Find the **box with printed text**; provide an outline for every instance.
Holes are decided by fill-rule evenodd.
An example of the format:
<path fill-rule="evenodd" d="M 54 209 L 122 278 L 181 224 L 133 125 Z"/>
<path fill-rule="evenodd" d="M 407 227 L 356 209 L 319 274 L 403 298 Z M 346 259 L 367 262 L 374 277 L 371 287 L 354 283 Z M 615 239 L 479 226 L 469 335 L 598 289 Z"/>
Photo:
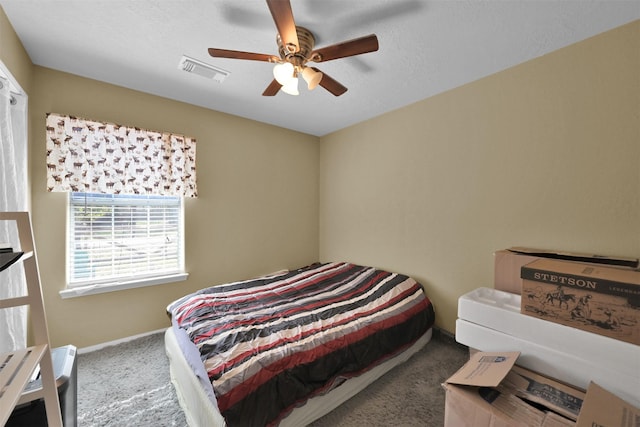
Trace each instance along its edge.
<path fill-rule="evenodd" d="M 598 264 L 611 267 L 627 269 L 637 269 L 640 265 L 640 260 L 637 258 L 619 257 L 591 254 L 558 251 L 523 247 L 513 247 L 506 249 L 494 252 L 494 288 L 503 291 L 519 294 L 521 294 L 522 290 L 521 267 L 539 259 L 554 259 L 566 262 L 578 263 Z"/>
<path fill-rule="evenodd" d="M 521 267 L 521 275 L 523 286 L 521 304 L 521 313 L 639 345 L 640 345 L 640 271 L 576 263 L 568 263 L 551 259 L 541 259 Z"/>

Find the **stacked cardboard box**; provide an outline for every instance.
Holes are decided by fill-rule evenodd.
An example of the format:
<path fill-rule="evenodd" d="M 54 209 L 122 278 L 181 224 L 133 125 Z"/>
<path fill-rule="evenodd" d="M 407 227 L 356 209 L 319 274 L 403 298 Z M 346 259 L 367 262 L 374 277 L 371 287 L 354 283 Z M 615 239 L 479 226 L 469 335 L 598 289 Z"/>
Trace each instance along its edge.
<path fill-rule="evenodd" d="M 562 261 L 551 259 L 540 259 L 521 267 L 521 276 L 523 281 L 521 313 L 598 334 L 640 345 L 640 271 Z"/>
<path fill-rule="evenodd" d="M 519 355 L 519 352 L 477 352 L 472 355 L 469 361 L 443 384 L 446 391 L 444 427 L 505 427 L 510 426 L 543 427 L 552 427 L 635 426 L 640 418 L 640 410 L 632 405 L 592 382 L 586 393 L 580 390 L 514 365 Z"/>
<path fill-rule="evenodd" d="M 639 258 L 615 257 L 598 255 L 537 249 L 522 247 L 512 247 L 494 252 L 494 288 L 504 291 L 519 294 L 522 292 L 521 268 L 526 265 L 541 259 L 553 259 L 576 263 L 581 263 L 598 265 L 629 269 L 636 269 L 640 266 L 640 262 Z"/>
<path fill-rule="evenodd" d="M 522 296 L 489 288 L 479 288 L 460 297 L 458 301 L 458 318 L 456 322 L 456 337 L 457 341 L 471 348 L 483 351 L 496 351 L 515 350 L 521 353 L 517 363 L 528 369 L 584 390 L 588 387 L 590 381 L 595 381 L 615 393 L 635 404 L 640 406 L 640 396 L 637 391 L 640 380 L 640 347 L 630 343 L 522 314 L 520 310 Z"/>
<path fill-rule="evenodd" d="M 620 258 L 520 248 L 495 252 L 494 288 L 479 288 L 459 298 L 456 340 L 473 350 L 469 363 L 443 385 L 446 390 L 445 427 L 521 425 L 549 427 L 576 425 L 582 427 L 600 425 L 635 425 L 640 418 L 640 283 L 639 259 Z M 487 362 L 501 353 L 508 359 L 512 357 L 515 350 L 518 364 L 507 368 L 494 384 L 486 384 Z M 578 411 L 565 411 L 572 403 L 578 405 Z M 543 390 L 544 399 L 535 396 L 535 390 Z"/>

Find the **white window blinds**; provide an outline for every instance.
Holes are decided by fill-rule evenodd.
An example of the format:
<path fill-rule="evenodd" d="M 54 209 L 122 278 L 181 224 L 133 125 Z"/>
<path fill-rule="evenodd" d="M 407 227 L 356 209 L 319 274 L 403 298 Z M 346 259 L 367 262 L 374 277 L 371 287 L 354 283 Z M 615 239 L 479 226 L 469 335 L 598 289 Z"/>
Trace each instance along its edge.
<path fill-rule="evenodd" d="M 86 193 L 70 193 L 70 202 L 68 256 L 68 287 L 139 280 L 149 277 L 179 273 L 184 270 L 182 209 L 180 197 L 144 195 L 117 195 Z"/>

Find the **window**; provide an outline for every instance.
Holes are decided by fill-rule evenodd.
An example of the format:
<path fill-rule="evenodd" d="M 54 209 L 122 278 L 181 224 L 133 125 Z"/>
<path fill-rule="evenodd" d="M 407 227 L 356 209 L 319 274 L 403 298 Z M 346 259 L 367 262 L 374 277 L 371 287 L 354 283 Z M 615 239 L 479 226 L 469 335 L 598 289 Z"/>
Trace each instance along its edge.
<path fill-rule="evenodd" d="M 173 133 L 152 131 L 140 128 L 52 113 L 46 115 L 46 167 L 48 192 L 69 192 L 69 218 L 67 236 L 67 288 L 59 292 L 63 298 L 184 280 L 188 276 L 184 271 L 183 197 L 197 198 L 196 171 L 196 138 Z"/>
<path fill-rule="evenodd" d="M 90 286 L 94 288 L 126 288 L 176 280 L 176 275 L 184 275 L 183 215 L 182 198 L 177 196 L 103 194 L 90 193 L 69 193 L 69 208 L 67 279 L 69 289 Z"/>

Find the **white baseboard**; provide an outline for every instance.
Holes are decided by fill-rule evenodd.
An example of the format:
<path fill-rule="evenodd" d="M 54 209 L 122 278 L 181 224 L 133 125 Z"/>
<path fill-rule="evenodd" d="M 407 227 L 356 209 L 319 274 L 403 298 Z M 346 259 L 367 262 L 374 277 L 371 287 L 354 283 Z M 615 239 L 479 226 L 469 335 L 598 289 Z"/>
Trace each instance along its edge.
<path fill-rule="evenodd" d="M 95 351 L 104 349 L 104 348 L 128 342 L 144 337 L 151 335 L 164 332 L 167 328 L 162 328 L 164 329 L 160 329 L 139 334 L 99 344 L 92 346 L 77 349 L 77 354 L 83 354 Z"/>

